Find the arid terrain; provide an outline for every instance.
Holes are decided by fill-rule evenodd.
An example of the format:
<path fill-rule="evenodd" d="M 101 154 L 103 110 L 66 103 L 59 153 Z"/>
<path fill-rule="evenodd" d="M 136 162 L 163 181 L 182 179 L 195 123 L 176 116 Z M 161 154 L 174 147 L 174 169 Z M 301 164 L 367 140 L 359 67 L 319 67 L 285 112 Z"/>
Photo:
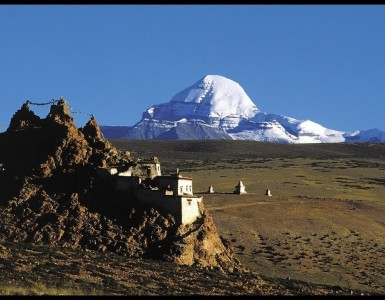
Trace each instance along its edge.
<path fill-rule="evenodd" d="M 185 141 L 173 142 L 105 140 L 93 115 L 84 127 L 76 127 L 66 102 L 63 98 L 44 105 L 52 105 L 46 119 L 36 116 L 27 102 L 15 113 L 6 132 L 0 135 L 0 295 L 245 295 L 341 295 L 384 294 L 384 268 L 384 204 L 381 198 L 384 186 L 383 144 L 343 145 L 288 145 L 235 141 Z M 199 203 L 197 220 L 186 223 L 180 222 L 177 211 L 145 203 L 136 196 L 145 186 L 122 190 L 116 189 L 115 178 L 108 169 L 115 167 L 141 175 L 141 160 L 156 156 L 161 163 L 164 175 L 172 172 L 193 177 L 194 193 L 204 195 L 203 205 Z M 234 187 L 241 179 L 246 186 L 247 195 L 233 195 Z M 147 169 L 148 192 L 154 186 Z M 267 187 L 273 192 L 271 197 L 263 195 Z M 207 194 L 208 185 L 213 185 L 215 193 Z M 101 171 L 110 175 L 100 176 Z"/>
<path fill-rule="evenodd" d="M 255 273 L 245 270 L 229 273 L 225 273 L 217 268 L 190 266 L 150 259 L 130 258 L 125 256 L 107 252 L 103 253 L 85 249 L 73 249 L 32 244 L 1 242 L 0 247 L 0 270 L 2 275 L 0 279 L 0 295 L 115 295 L 152 296 L 167 295 L 176 296 L 207 295 L 211 296 L 248 295 L 353 295 L 366 295 L 371 294 L 361 290 L 352 290 L 336 286 L 318 285 L 295 280 L 283 280 L 271 278 L 262 278 Z"/>
<path fill-rule="evenodd" d="M 284 145 L 254 142 L 230 141 L 131 141 L 113 140 L 112 143 L 121 149 L 130 149 L 132 155 L 148 156 L 156 154 L 164 167 L 166 173 L 179 166 L 181 173 L 192 177 L 194 181 L 194 192 L 203 193 L 205 206 L 212 215 L 219 232 L 231 242 L 237 257 L 243 265 L 263 276 L 275 278 L 292 278 L 314 283 L 342 286 L 346 288 L 359 289 L 372 293 L 385 294 L 385 175 L 385 144 L 334 144 Z M 231 193 L 240 179 L 245 184 L 248 195 L 236 195 Z M 210 185 L 214 187 L 215 194 L 206 194 Z M 272 197 L 264 196 L 267 188 L 271 189 Z"/>

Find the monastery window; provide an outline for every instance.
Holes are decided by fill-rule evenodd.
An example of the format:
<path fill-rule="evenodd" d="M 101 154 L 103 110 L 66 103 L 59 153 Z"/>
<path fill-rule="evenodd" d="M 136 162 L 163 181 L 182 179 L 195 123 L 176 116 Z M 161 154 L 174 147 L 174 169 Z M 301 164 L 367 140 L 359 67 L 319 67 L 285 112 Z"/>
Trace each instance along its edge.
<path fill-rule="evenodd" d="M 183 193 L 183 186 L 180 187 L 180 192 Z"/>
<path fill-rule="evenodd" d="M 188 205 L 191 206 L 192 199 L 187 199 Z"/>

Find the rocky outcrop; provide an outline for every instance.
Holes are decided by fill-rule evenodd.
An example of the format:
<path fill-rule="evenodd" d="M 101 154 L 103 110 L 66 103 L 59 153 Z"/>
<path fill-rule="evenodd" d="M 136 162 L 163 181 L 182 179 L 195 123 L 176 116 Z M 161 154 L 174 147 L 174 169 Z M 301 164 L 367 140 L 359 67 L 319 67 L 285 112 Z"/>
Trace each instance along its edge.
<path fill-rule="evenodd" d="M 0 239 L 16 242 L 25 242 L 75 248 L 85 248 L 100 251 L 109 251 L 127 256 L 156 258 L 188 265 L 214 266 L 224 269 L 230 270 L 239 265 L 228 245 L 219 236 L 211 216 L 206 212 L 194 223 L 187 226 L 178 225 L 172 215 L 163 213 L 153 208 L 137 203 L 133 195 L 115 192 L 109 180 L 97 177 L 97 168 L 121 165 L 136 166 L 128 152 L 122 153 L 103 138 L 98 124 L 93 116 L 83 128 L 76 128 L 68 106 L 63 98 L 56 102 L 52 102 L 49 114 L 44 120 L 36 117 L 26 104 L 13 116 L 10 126 L 6 132 L 0 134 L 0 163 L 2 167 L 0 174 L 0 205 L 5 206 L 1 217 L 13 218 L 13 221 L 2 225 Z"/>
<path fill-rule="evenodd" d="M 238 261 L 229 247 L 229 243 L 219 236 L 217 229 L 211 216 L 206 212 L 203 217 L 195 223 L 184 226 L 180 226 L 175 234 L 174 241 L 165 256 L 171 260 L 182 264 L 191 265 L 197 264 L 204 266 L 214 266 L 223 269 L 228 269 L 233 270 L 235 266 L 237 266 Z"/>
<path fill-rule="evenodd" d="M 22 105 L 21 109 L 20 109 L 16 112 L 12 118 L 8 129 L 6 130 L 9 131 L 20 130 L 30 128 L 38 127 L 41 123 L 41 119 L 37 116 L 34 113 L 29 107 L 28 105 L 28 101 Z"/>

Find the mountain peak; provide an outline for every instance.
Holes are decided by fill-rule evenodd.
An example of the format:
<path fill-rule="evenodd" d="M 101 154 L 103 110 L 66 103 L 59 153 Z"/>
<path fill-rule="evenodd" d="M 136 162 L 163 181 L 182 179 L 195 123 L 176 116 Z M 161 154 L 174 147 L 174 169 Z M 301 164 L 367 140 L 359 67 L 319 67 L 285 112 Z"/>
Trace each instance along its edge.
<path fill-rule="evenodd" d="M 172 97 L 171 102 L 195 103 L 194 113 L 198 115 L 205 115 L 206 117 L 223 118 L 230 116 L 237 116 L 245 118 L 249 118 L 255 115 L 258 111 L 258 109 L 243 89 L 237 82 L 220 75 L 206 75 L 191 86 L 183 90 Z"/>
<path fill-rule="evenodd" d="M 348 133 L 327 128 L 310 120 L 298 120 L 291 117 L 269 113 L 261 112 L 238 83 L 221 75 L 206 75 L 198 81 L 173 96 L 169 102 L 154 105 L 146 110 L 142 115 L 142 119 L 133 126 L 126 129 L 105 126 L 101 129 L 107 137 L 137 139 L 230 139 L 253 140 L 286 143 L 337 143 L 347 141 L 385 141 L 385 133 L 372 131 Z"/>
<path fill-rule="evenodd" d="M 164 103 L 150 107 L 143 114 L 142 119 L 151 119 L 174 122 L 185 118 L 187 120 L 202 120 L 210 124 L 229 118 L 235 119 L 252 118 L 259 110 L 239 84 L 223 76 L 217 75 L 206 75 L 192 85 L 173 96 L 169 102 Z"/>

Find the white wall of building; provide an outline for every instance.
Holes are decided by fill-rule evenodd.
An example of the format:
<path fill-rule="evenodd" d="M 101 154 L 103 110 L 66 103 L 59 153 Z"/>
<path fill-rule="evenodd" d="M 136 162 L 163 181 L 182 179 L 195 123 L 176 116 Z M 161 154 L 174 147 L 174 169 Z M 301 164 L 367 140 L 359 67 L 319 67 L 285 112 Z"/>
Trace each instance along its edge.
<path fill-rule="evenodd" d="M 165 191 L 145 189 L 139 189 L 137 193 L 137 197 L 139 201 L 161 209 L 171 214 L 175 217 L 176 221 L 182 224 L 188 224 L 194 222 L 200 215 L 199 205 L 198 204 L 202 201 L 202 197 L 177 196 L 173 195 L 166 195 Z"/>
<path fill-rule="evenodd" d="M 174 195 L 193 195 L 193 191 L 192 180 L 191 178 L 174 176 L 161 176 L 156 178 L 157 184 L 160 190 L 161 189 L 168 189 L 169 186 L 174 193 Z"/>
<path fill-rule="evenodd" d="M 199 207 L 198 203 L 202 202 L 202 197 L 181 197 L 181 199 L 182 221 L 181 219 L 182 224 L 188 224 L 194 222 L 200 215 Z"/>

